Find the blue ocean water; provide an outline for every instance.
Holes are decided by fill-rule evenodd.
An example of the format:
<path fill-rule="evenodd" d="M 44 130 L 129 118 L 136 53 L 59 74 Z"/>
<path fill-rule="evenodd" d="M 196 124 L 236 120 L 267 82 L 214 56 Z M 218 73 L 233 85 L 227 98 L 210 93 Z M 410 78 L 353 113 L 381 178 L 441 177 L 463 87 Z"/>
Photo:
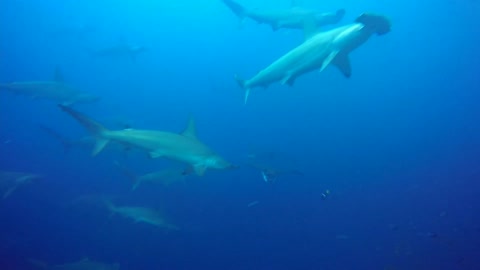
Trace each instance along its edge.
<path fill-rule="evenodd" d="M 139 175 L 178 165 L 162 159 L 152 159 L 139 150 L 111 146 L 92 158 L 90 146 L 78 145 L 64 149 L 60 141 L 40 127 L 47 127 L 74 141 L 88 134 L 76 121 L 59 109 L 55 102 L 0 91 L 0 170 L 36 173 L 42 177 L 17 189 L 0 202 L 0 269 L 42 269 L 37 260 L 54 267 L 87 259 L 127 269 L 480 269 L 480 178 L 479 71 L 480 2 L 474 0 L 406 1 L 321 1 L 299 0 L 295 4 L 329 13 L 343 7 L 347 12 L 341 23 L 325 27 L 329 29 L 353 22 L 361 12 L 373 12 L 387 16 L 393 24 L 390 34 L 375 36 L 351 54 L 352 76 L 348 79 L 332 66 L 298 78 L 292 88 L 277 83 L 264 90 L 253 90 L 245 106 L 242 91 L 233 78 L 236 73 L 247 79 L 305 40 L 302 30 L 276 30 L 248 19 L 241 23 L 221 1 L 179 1 L 5 0 L 0 3 L 0 83 L 53 80 L 56 68 L 60 68 L 66 83 L 102 98 L 96 103 L 76 104 L 72 107 L 114 130 L 126 127 L 181 132 L 193 115 L 199 139 L 239 168 L 232 170 L 208 170 L 204 176 L 188 175 L 185 180 L 167 185 L 143 183 L 133 192 L 131 180 L 122 173 L 116 163 Z M 120 206 L 141 206 L 158 210 L 179 229 L 167 229 L 109 213 L 99 202 L 107 198 Z M 120 44 L 144 46 L 148 49 L 134 58 L 93 58 L 88 51 Z M 237 1 L 246 6 L 262 10 L 290 8 L 291 1 Z M 271 182 L 262 178 L 267 168 L 279 172 Z M 63 267 L 52 269 L 88 269 Z"/>

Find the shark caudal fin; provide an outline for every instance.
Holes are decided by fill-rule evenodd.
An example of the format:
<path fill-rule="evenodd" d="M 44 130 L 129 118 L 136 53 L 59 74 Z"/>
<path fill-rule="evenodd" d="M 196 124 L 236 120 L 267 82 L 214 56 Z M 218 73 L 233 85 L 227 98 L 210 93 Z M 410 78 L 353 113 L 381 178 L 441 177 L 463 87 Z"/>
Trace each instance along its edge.
<path fill-rule="evenodd" d="M 63 111 L 67 113 L 80 123 L 85 129 L 95 137 L 95 145 L 91 155 L 96 156 L 106 146 L 110 139 L 104 138 L 104 134 L 109 131 L 100 124 L 81 113 L 76 111 L 71 108 L 67 106 L 62 105 L 58 105 Z"/>
<path fill-rule="evenodd" d="M 240 78 L 239 76 L 235 75 L 235 79 L 237 83 L 245 92 L 244 102 L 245 104 L 247 103 L 250 92 L 250 88 L 246 85 L 246 81 Z"/>
<path fill-rule="evenodd" d="M 247 12 L 245 8 L 246 7 L 244 7 L 238 3 L 232 0 L 222 0 L 222 1 L 241 21 L 247 16 Z"/>
<path fill-rule="evenodd" d="M 378 35 L 383 35 L 388 33 L 391 29 L 391 23 L 387 17 L 382 15 L 379 15 L 371 13 L 364 13 L 358 17 L 355 21 L 355 22 L 360 23 L 373 30 Z"/>
<path fill-rule="evenodd" d="M 64 153 L 67 154 L 70 150 L 72 147 L 72 141 L 68 139 L 59 133 L 55 130 L 53 130 L 53 129 L 43 125 L 39 125 L 39 128 L 42 129 L 42 130 L 53 138 L 57 140 L 62 146 L 64 150 Z"/>
<path fill-rule="evenodd" d="M 121 165 L 119 162 L 115 161 L 114 163 L 117 168 L 119 169 L 122 174 L 131 180 L 133 184 L 132 187 L 132 191 L 136 190 L 141 182 L 139 177 L 138 177 L 125 166 Z"/>

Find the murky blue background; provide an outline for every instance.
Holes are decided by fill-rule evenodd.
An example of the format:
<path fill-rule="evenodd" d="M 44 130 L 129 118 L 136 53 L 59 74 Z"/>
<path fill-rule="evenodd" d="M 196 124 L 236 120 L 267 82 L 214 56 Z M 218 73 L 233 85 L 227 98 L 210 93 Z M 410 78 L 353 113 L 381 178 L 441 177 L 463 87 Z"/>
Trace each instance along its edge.
<path fill-rule="evenodd" d="M 29 269 L 28 258 L 59 264 L 89 258 L 110 263 L 117 262 L 127 269 L 479 269 L 480 241 L 480 191 L 479 58 L 479 26 L 480 3 L 476 1 L 383 1 L 377 0 L 355 1 L 300 1 L 302 6 L 327 11 L 345 8 L 347 12 L 340 25 L 350 23 L 362 12 L 371 11 L 387 15 L 393 21 L 391 34 L 375 37 L 350 55 L 353 73 L 349 80 L 334 68 L 327 68 L 323 73 L 313 72 L 297 80 L 293 89 L 276 83 L 266 90 L 253 91 L 247 105 L 243 106 L 243 94 L 233 79 L 235 73 L 247 78 L 303 41 L 302 31 L 284 30 L 274 32 L 267 26 L 246 20 L 240 28 L 238 20 L 220 1 L 142 1 L 5 0 L 0 3 L 0 81 L 52 80 L 56 65 L 61 68 L 68 83 L 103 98 L 99 103 L 74 106 L 113 129 L 119 121 L 135 128 L 182 131 L 190 114 L 196 118 L 199 138 L 229 160 L 242 166 L 251 151 L 275 152 L 276 167 L 300 169 L 305 176 L 285 176 L 272 184 L 264 183 L 259 172 L 246 165 L 235 171 L 208 172 L 204 177 L 191 177 L 185 183 L 168 187 L 146 185 L 131 193 L 131 183 L 112 165 L 116 159 L 140 174 L 168 166 L 163 160 L 149 160 L 144 154 L 110 150 L 92 158 L 89 149 L 73 149 L 66 154 L 58 142 L 40 129 L 39 125 L 48 126 L 71 138 L 81 138 L 85 133 L 81 127 L 49 101 L 35 100 L 2 92 L 0 96 L 0 169 L 40 173 L 44 178 L 20 189 L 0 203 L 0 269 Z M 137 224 L 117 216 L 110 217 L 104 211 L 71 203 L 77 198 L 89 194 L 110 194 L 119 204 L 148 206 L 163 209 L 181 230 L 169 232 L 144 224 Z M 85 49 L 114 45 L 120 42 L 147 46 L 149 50 L 133 62 L 128 59 L 105 60 L 89 57 Z M 264 9 L 289 7 L 289 1 L 261 1 L 241 0 L 242 5 Z M 84 36 L 57 34 L 61 29 L 72 28 L 85 24 L 93 29 Z M 328 189 L 332 193 L 325 201 L 320 195 Z"/>

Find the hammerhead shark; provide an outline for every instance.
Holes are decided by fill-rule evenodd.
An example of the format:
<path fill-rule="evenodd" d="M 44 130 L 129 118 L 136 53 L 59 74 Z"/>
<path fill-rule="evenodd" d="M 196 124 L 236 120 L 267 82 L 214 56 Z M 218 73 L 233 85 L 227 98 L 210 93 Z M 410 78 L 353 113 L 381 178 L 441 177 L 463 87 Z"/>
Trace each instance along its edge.
<path fill-rule="evenodd" d="M 59 105 L 61 109 L 70 115 L 82 125 L 94 136 L 96 141 L 92 155 L 96 155 L 111 141 L 116 142 L 134 148 L 140 149 L 148 152 L 151 158 L 158 158 L 162 157 L 188 164 L 192 166 L 197 175 L 203 175 L 207 168 L 218 169 L 231 169 L 236 167 L 217 154 L 207 146 L 198 140 L 196 134 L 196 128 L 193 119 L 190 119 L 188 126 L 183 132 L 179 134 L 171 132 L 148 130 L 127 129 L 119 130 L 109 130 L 97 122 L 83 114 L 74 110 L 68 106 Z"/>
<path fill-rule="evenodd" d="M 61 134 L 55 130 L 49 127 L 42 125 L 38 126 L 46 133 L 56 140 L 61 144 L 63 148 L 65 153 L 69 152 L 71 148 L 77 147 L 80 148 L 92 147 L 93 146 L 95 141 L 93 137 L 90 136 L 82 137 L 78 139 L 72 139 L 65 136 Z"/>
<path fill-rule="evenodd" d="M 340 9 L 332 13 L 321 13 L 315 10 L 311 10 L 298 7 L 293 7 L 289 9 L 272 11 L 259 11 L 248 9 L 233 0 L 221 0 L 241 21 L 245 18 L 249 18 L 259 23 L 270 25 L 274 31 L 282 28 L 299 29 L 303 29 L 304 22 L 307 18 L 312 19 L 317 27 L 325 26 L 331 24 L 336 24 L 345 16 L 345 9 Z"/>
<path fill-rule="evenodd" d="M 349 53 L 365 43 L 373 34 L 382 35 L 386 34 L 390 31 L 391 25 L 388 19 L 384 16 L 368 13 L 364 13 L 356 19 L 355 23 L 333 29 L 329 31 L 317 33 L 315 31 L 316 28 L 313 22 L 307 20 L 304 27 L 306 39 L 303 43 L 290 51 L 248 80 L 244 80 L 237 76 L 235 78 L 239 86 L 245 90 L 245 102 L 246 104 L 251 89 L 257 87 L 268 87 L 271 83 L 279 81 L 283 84 L 292 86 L 297 78 L 314 70 L 322 71 L 328 66 L 333 65 L 337 67 L 343 74 L 347 78 L 351 76 L 351 67 L 349 57 Z"/>
<path fill-rule="evenodd" d="M 4 90 L 9 91 L 15 94 L 30 96 L 33 99 L 49 99 L 66 106 L 78 103 L 88 103 L 98 101 L 100 97 L 73 88 L 64 82 L 63 76 L 58 66 L 55 71 L 55 78 L 51 81 L 30 81 L 6 83 L 0 83 L 0 90 Z"/>
<path fill-rule="evenodd" d="M 152 172 L 142 175 L 136 175 L 124 166 L 116 162 L 115 164 L 124 175 L 132 180 L 133 184 L 132 186 L 132 190 L 136 190 L 142 183 L 157 183 L 162 185 L 167 186 L 173 183 L 183 181 L 186 177 L 188 175 L 192 172 L 190 168 L 175 167 L 167 168 L 157 171 Z"/>
<path fill-rule="evenodd" d="M 2 198 L 5 199 L 8 197 L 16 190 L 20 187 L 31 182 L 33 180 L 41 178 L 41 176 L 37 174 L 27 173 L 22 172 L 4 171 L 0 171 L 0 187 L 3 192 Z"/>
<path fill-rule="evenodd" d="M 136 223 L 140 223 L 140 222 L 152 225 L 157 227 L 166 229 L 171 230 L 180 230 L 177 226 L 167 221 L 166 217 L 160 213 L 160 212 L 150 208 L 141 207 L 123 206 L 118 206 L 114 205 L 110 200 L 104 200 L 105 204 L 108 210 L 113 214 L 117 214 L 125 218 L 132 219 Z"/>
<path fill-rule="evenodd" d="M 47 270 L 119 270 L 120 268 L 119 264 L 115 263 L 116 264 L 108 264 L 101 262 L 91 260 L 88 258 L 84 258 L 84 259 L 74 262 L 64 264 L 54 265 L 49 265 L 44 262 L 32 259 L 28 260 L 30 264 L 38 269 Z"/>

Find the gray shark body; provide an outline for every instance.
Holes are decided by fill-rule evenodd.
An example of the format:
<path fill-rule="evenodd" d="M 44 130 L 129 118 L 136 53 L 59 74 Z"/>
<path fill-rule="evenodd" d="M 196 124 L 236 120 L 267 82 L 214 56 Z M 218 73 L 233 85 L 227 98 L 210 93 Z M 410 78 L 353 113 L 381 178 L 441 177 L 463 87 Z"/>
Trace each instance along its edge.
<path fill-rule="evenodd" d="M 43 262 L 36 260 L 30 259 L 29 262 L 34 266 L 39 269 L 48 270 L 119 270 L 120 268 L 119 264 L 108 264 L 91 260 L 88 258 L 81 259 L 83 260 L 64 264 L 54 265 L 49 265 Z"/>
<path fill-rule="evenodd" d="M 35 174 L 20 172 L 4 171 L 0 171 L 0 189 L 3 193 L 2 198 L 5 199 L 8 197 L 16 190 L 20 187 L 31 182 L 33 180 L 41 178 L 42 176 Z"/>
<path fill-rule="evenodd" d="M 272 83 L 279 81 L 283 84 L 292 86 L 297 78 L 302 75 L 315 70 L 323 71 L 328 65 L 334 65 L 347 77 L 351 77 L 351 68 L 348 55 L 352 51 L 364 43 L 374 34 L 382 35 L 390 32 L 390 22 L 385 17 L 371 14 L 362 14 L 353 24 L 341 27 L 328 31 L 309 35 L 306 41 L 277 60 L 248 80 L 243 80 L 236 76 L 237 83 L 246 91 L 245 96 L 246 103 L 250 89 L 258 87 L 266 88 Z"/>
<path fill-rule="evenodd" d="M 88 51 L 90 55 L 95 58 L 106 59 L 120 59 L 129 58 L 133 61 L 136 61 L 137 56 L 147 51 L 147 48 L 143 46 L 134 46 L 122 43 L 122 44 L 95 50 L 89 49 Z"/>
<path fill-rule="evenodd" d="M 170 230 L 178 230 L 179 228 L 173 224 L 172 224 L 159 212 L 153 209 L 149 208 L 142 207 L 120 206 L 115 205 L 109 201 L 105 201 L 106 205 L 108 209 L 112 214 L 116 214 L 128 219 L 132 220 L 136 223 L 144 223 L 158 227 Z"/>
<path fill-rule="evenodd" d="M 190 120 L 189 124 L 185 130 L 181 134 L 162 131 L 129 129 L 119 130 L 108 130 L 100 124 L 80 113 L 66 106 L 59 106 L 86 128 L 96 139 L 96 144 L 93 151 L 93 155 L 97 154 L 111 141 L 148 152 L 151 158 L 158 158 L 162 157 L 191 165 L 195 172 L 199 175 L 203 175 L 206 169 L 210 168 L 217 169 L 227 169 L 234 168 L 234 166 L 217 154 L 207 146 L 197 139 L 195 126 L 193 120 Z"/>
<path fill-rule="evenodd" d="M 336 12 L 328 13 L 321 13 L 317 11 L 297 7 L 293 7 L 289 9 L 272 11 L 260 11 L 248 9 L 233 0 L 222 0 L 225 5 L 238 17 L 242 20 L 245 18 L 249 18 L 259 23 L 270 25 L 274 31 L 281 28 L 296 29 L 303 29 L 305 21 L 310 19 L 314 20 L 316 26 L 319 27 L 338 23 L 344 16 L 346 10 L 341 9 Z"/>
<path fill-rule="evenodd" d="M 156 171 L 142 175 L 137 176 L 128 169 L 126 167 L 122 166 L 117 163 L 117 166 L 121 171 L 124 175 L 131 179 L 133 183 L 132 190 L 136 190 L 141 184 L 145 183 L 160 184 L 165 186 L 169 186 L 171 184 L 176 182 L 180 182 L 184 181 L 186 177 L 192 171 L 185 168 L 178 167 L 166 168 L 162 170 Z"/>
<path fill-rule="evenodd" d="M 1 83 L 0 86 L 0 90 L 10 91 L 15 94 L 27 96 L 33 99 L 48 99 L 67 106 L 78 103 L 88 103 L 98 101 L 99 97 L 76 89 L 67 84 L 63 81 L 63 77 L 57 69 L 55 76 L 55 79 L 51 81 L 29 81 L 23 82 Z"/>

